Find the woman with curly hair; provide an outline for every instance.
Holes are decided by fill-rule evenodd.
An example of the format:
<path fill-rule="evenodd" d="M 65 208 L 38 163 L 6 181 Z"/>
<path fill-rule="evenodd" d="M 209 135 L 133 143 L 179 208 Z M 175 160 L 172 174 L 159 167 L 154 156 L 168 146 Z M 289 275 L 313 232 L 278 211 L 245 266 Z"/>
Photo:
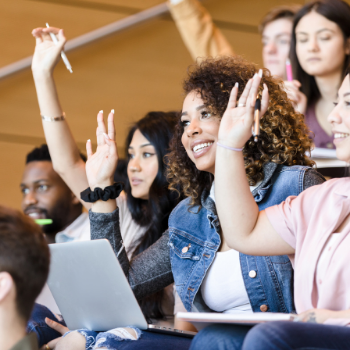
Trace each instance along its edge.
<path fill-rule="evenodd" d="M 229 248 L 224 240 L 216 210 L 214 188 L 216 150 L 218 146 L 218 135 L 221 119 L 227 107 L 231 90 L 241 95 L 245 86 L 253 86 L 262 101 L 261 133 L 256 144 L 251 136 L 243 148 L 246 176 L 252 195 L 261 210 L 281 202 L 291 195 L 297 195 L 310 186 L 322 183 L 325 179 L 310 167 L 314 164 L 306 155 L 311 145 L 303 116 L 295 111 L 285 92 L 280 88 L 280 82 L 271 77 L 268 71 L 257 73 L 254 65 L 238 57 L 228 57 L 217 59 L 207 59 L 191 69 L 184 83 L 185 98 L 168 159 L 170 187 L 175 189 L 180 186 L 187 198 L 178 204 L 169 217 L 169 228 L 157 242 L 129 262 L 125 251 L 117 256 L 137 298 L 142 298 L 161 289 L 175 281 L 177 293 L 187 311 L 203 311 L 235 313 L 247 312 L 294 312 L 292 289 L 292 267 L 287 256 L 262 257 L 249 256 Z M 122 248 L 118 223 L 119 213 L 114 200 L 94 202 L 90 213 L 92 238 L 108 238 L 116 254 Z M 108 150 L 100 148 L 93 154 L 90 143 L 87 144 L 88 158 L 86 168 L 88 180 L 93 186 L 103 188 L 108 185 L 116 157 L 114 140 L 105 135 Z M 174 349 L 174 337 L 144 332 L 137 342 L 112 340 L 104 345 L 108 348 L 129 349 Z M 90 338 L 85 338 L 77 332 L 72 332 L 62 340 L 57 348 L 68 349 L 84 349 Z M 235 327 L 236 350 L 240 348 L 249 327 Z M 200 349 L 195 336 L 194 341 L 182 341 L 176 349 Z M 236 110 L 244 112 L 248 107 L 239 106 Z M 98 344 L 100 335 L 92 334 Z M 260 87 L 261 79 L 265 88 Z"/>

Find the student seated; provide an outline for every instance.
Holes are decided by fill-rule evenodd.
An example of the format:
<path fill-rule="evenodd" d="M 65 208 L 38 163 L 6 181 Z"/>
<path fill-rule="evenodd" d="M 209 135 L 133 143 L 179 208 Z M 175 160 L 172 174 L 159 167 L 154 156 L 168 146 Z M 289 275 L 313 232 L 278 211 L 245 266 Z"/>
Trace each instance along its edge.
<path fill-rule="evenodd" d="M 47 145 L 43 144 L 40 148 L 33 149 L 26 157 L 26 165 L 22 177 L 20 188 L 23 195 L 22 202 L 23 213 L 33 219 L 51 219 L 53 224 L 43 225 L 42 228 L 48 243 L 62 243 L 77 240 L 90 240 L 90 227 L 88 214 L 82 212 L 83 207 L 79 200 L 72 192 L 66 184 L 54 169 Z M 84 163 L 86 159 L 82 154 L 81 158 Z"/>
<path fill-rule="evenodd" d="M 32 310 L 35 300 L 44 286 L 48 275 L 50 256 L 48 247 L 43 234 L 39 226 L 34 223 L 31 219 L 16 211 L 2 206 L 0 206 L 0 350 L 33 350 L 38 349 L 37 339 L 34 334 L 26 335 L 26 325 Z"/>
<path fill-rule="evenodd" d="M 327 148 L 334 148 L 333 141 L 332 128 L 327 118 L 333 108 L 333 103 L 337 96 L 337 92 L 345 75 L 348 66 L 350 62 L 350 6 L 344 0 L 318 0 L 309 2 L 296 14 L 293 24 L 290 56 L 295 80 L 286 86 L 290 89 L 289 98 L 298 101 L 298 110 L 305 115 L 305 119 L 308 126 L 314 134 L 314 143 L 316 147 Z"/>
<path fill-rule="evenodd" d="M 215 24 L 210 14 L 202 5 L 198 0 L 168 0 L 169 8 L 173 18 L 185 44 L 194 60 L 210 57 L 215 57 L 235 54 L 232 47 Z M 289 54 L 293 20 L 294 15 L 299 9 L 300 5 L 291 5 L 287 6 L 280 6 L 272 8 L 262 19 L 258 28 L 260 33 L 263 47 L 262 52 L 263 66 L 269 70 L 273 76 L 286 80 L 286 61 Z"/>
<path fill-rule="evenodd" d="M 120 229 L 126 253 L 130 259 L 145 250 L 159 239 L 168 226 L 168 217 L 180 198 L 177 192 L 168 189 L 168 182 L 165 175 L 166 169 L 164 158 L 167 154 L 177 119 L 177 112 L 155 112 L 148 113 L 131 126 L 126 138 L 125 149 L 126 166 L 125 191 L 115 200 L 119 208 Z M 38 28 L 33 31 L 33 35 L 36 39 L 36 44 L 32 67 L 41 114 L 48 118 L 64 114 L 58 99 L 55 83 L 53 77 L 53 71 L 60 55 L 60 48 L 65 42 L 63 31 L 55 28 Z M 79 156 L 79 152 L 68 126 L 67 118 L 54 122 L 47 121 L 44 117 L 43 126 L 54 168 L 74 194 L 80 198 L 80 194 L 88 185 L 85 169 L 85 164 Z M 144 298 L 139 302 L 145 316 L 150 322 L 170 327 L 173 325 L 173 312 L 174 308 L 173 285 L 168 287 Z M 104 134 L 106 130 L 102 111 L 97 115 L 98 127 L 97 131 L 99 144 L 104 142 Z M 49 35 L 50 31 L 58 35 L 59 46 L 54 44 Z M 108 114 L 108 123 L 113 125 L 114 111 Z M 90 203 L 82 202 L 87 209 L 91 207 Z M 50 343 L 51 337 L 45 337 L 45 343 Z M 37 320 L 43 323 L 45 319 Z M 46 328 L 45 333 L 50 331 Z"/>
<path fill-rule="evenodd" d="M 184 83 L 185 98 L 168 157 L 170 186 L 174 188 L 181 188 L 187 198 L 178 204 L 169 217 L 169 228 L 157 242 L 130 261 L 124 251 L 117 256 L 138 300 L 163 288 L 175 281 L 176 289 L 187 311 L 238 312 L 294 312 L 292 288 L 292 268 L 287 255 L 259 258 L 243 254 L 229 248 L 222 234 L 220 221 L 216 211 L 216 197 L 214 191 L 214 179 L 216 175 L 216 152 L 222 115 L 226 109 L 232 87 L 240 96 L 246 84 L 259 84 L 260 80 L 254 65 L 238 57 L 227 57 L 218 59 L 208 59 L 192 67 Z M 261 72 L 264 88 L 259 87 L 259 95 L 262 99 L 262 109 L 261 134 L 257 143 L 251 138 L 244 144 L 245 176 L 239 179 L 232 175 L 229 181 L 250 184 L 250 196 L 261 210 L 281 202 L 291 195 L 298 195 L 305 189 L 325 181 L 312 167 L 313 163 L 306 155 L 311 145 L 302 115 L 296 112 L 278 82 L 267 71 Z M 83 349 L 96 343 L 95 348 L 103 347 L 123 349 L 173 349 L 173 337 L 144 332 L 137 341 L 119 341 L 118 337 L 108 337 L 103 333 L 81 330 L 67 334 L 58 344 L 57 349 Z M 112 184 L 111 178 L 117 159 L 113 125 L 110 124 L 109 136 L 105 135 L 94 154 L 90 142 L 87 143 L 88 159 L 86 169 L 91 191 L 96 187 L 104 188 Z M 108 238 L 116 254 L 122 249 L 120 241 L 119 212 L 115 200 L 99 201 L 94 202 L 89 213 L 91 225 L 92 239 Z M 189 349 L 191 339 L 178 345 L 177 349 Z M 248 106 L 237 109 L 243 114 Z M 267 88 L 271 93 L 269 103 Z M 241 336 L 237 335 L 239 341 L 244 341 Z M 222 267 L 230 265 L 229 271 Z"/>
<path fill-rule="evenodd" d="M 330 180 L 321 185 L 310 188 L 297 196 L 290 196 L 284 202 L 261 211 L 251 195 L 249 187 L 245 180 L 246 176 L 244 155 L 240 150 L 251 137 L 251 126 L 254 119 L 253 108 L 242 110 L 234 106 L 244 104 L 252 105 L 258 90 L 255 84 L 246 86 L 245 91 L 237 100 L 237 91 L 232 91 L 229 105 L 222 119 L 219 132 L 219 140 L 226 148 L 217 148 L 215 192 L 223 236 L 225 241 L 230 248 L 255 256 L 289 254 L 294 264 L 294 290 L 296 309 L 299 315 L 299 322 L 278 322 L 262 324 L 253 328 L 247 335 L 243 345 L 243 350 L 308 349 L 348 349 L 350 342 L 350 322 L 350 285 L 349 281 L 350 267 L 349 249 L 350 239 L 350 178 L 346 178 Z M 342 82 L 334 108 L 328 118 L 331 125 L 338 159 L 350 162 L 350 74 Z M 196 349 L 208 348 L 217 349 L 216 341 L 220 339 L 221 349 L 234 349 L 234 336 L 241 327 L 233 326 L 218 326 L 206 328 L 197 335 Z M 267 140 L 267 146 L 272 144 L 272 140 Z"/>

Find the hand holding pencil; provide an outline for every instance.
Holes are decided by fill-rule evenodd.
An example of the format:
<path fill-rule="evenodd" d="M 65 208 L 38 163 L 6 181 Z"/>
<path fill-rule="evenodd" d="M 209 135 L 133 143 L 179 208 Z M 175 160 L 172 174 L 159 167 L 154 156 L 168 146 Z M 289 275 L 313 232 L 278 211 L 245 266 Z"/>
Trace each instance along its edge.
<path fill-rule="evenodd" d="M 51 27 L 47 28 L 37 28 L 32 31 L 32 35 L 36 38 L 36 44 L 32 62 L 32 68 L 33 74 L 52 74 L 55 67 L 59 60 L 65 44 L 66 43 L 66 39 L 64 35 L 63 29 Z M 56 44 L 50 35 L 54 35 L 57 41 Z"/>
<path fill-rule="evenodd" d="M 231 92 L 227 108 L 221 120 L 218 139 L 220 143 L 233 148 L 243 148 L 246 142 L 251 138 L 253 133 L 258 137 L 260 126 L 260 118 L 266 113 L 268 106 L 269 96 L 267 86 L 264 84 L 261 101 L 261 110 L 258 117 L 258 121 L 256 118 L 255 107 L 261 81 L 262 77 L 262 70 L 259 74 L 255 74 L 247 83 L 239 99 L 238 98 L 239 89 L 237 83 L 234 87 Z"/>

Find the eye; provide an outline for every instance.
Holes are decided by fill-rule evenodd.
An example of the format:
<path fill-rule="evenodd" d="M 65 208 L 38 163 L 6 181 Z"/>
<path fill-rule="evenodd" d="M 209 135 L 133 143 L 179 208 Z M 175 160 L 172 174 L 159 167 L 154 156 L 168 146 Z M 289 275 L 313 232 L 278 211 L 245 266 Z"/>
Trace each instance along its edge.
<path fill-rule="evenodd" d="M 183 128 L 184 128 L 190 124 L 190 121 L 186 120 L 184 120 L 180 122 L 182 127 Z"/>
<path fill-rule="evenodd" d="M 154 153 L 146 152 L 144 152 L 143 155 L 144 158 L 148 158 L 154 155 Z"/>
<path fill-rule="evenodd" d="M 324 36 L 326 37 L 321 37 L 320 40 L 323 41 L 327 41 L 331 39 L 331 37 L 329 36 Z"/>
<path fill-rule="evenodd" d="M 132 159 L 136 156 L 133 154 L 129 153 L 128 155 L 129 159 Z"/>
<path fill-rule="evenodd" d="M 29 193 L 29 189 L 27 188 L 21 188 L 21 192 L 26 195 L 27 194 Z"/>
<path fill-rule="evenodd" d="M 202 111 L 201 114 L 201 118 L 204 119 L 210 118 L 212 116 L 211 113 L 210 113 L 206 111 Z"/>
<path fill-rule="evenodd" d="M 336 107 L 338 104 L 338 102 L 333 102 L 333 105 Z"/>
<path fill-rule="evenodd" d="M 46 185 L 39 185 L 38 187 L 38 191 L 43 192 L 47 191 L 49 187 Z"/>

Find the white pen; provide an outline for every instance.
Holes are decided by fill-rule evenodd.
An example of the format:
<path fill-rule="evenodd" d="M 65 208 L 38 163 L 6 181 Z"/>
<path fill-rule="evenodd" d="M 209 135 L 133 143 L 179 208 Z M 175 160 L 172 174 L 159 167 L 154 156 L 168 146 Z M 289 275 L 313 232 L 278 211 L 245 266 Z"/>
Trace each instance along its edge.
<path fill-rule="evenodd" d="M 67 69 L 72 73 L 73 73 L 72 68 L 68 59 L 64 52 L 65 51 L 61 51 L 61 56 L 64 63 Z M 56 44 L 58 43 L 58 41 L 55 34 L 54 34 L 50 32 L 50 36 L 53 42 Z M 48 23 L 46 23 L 46 27 L 50 27 Z"/>

